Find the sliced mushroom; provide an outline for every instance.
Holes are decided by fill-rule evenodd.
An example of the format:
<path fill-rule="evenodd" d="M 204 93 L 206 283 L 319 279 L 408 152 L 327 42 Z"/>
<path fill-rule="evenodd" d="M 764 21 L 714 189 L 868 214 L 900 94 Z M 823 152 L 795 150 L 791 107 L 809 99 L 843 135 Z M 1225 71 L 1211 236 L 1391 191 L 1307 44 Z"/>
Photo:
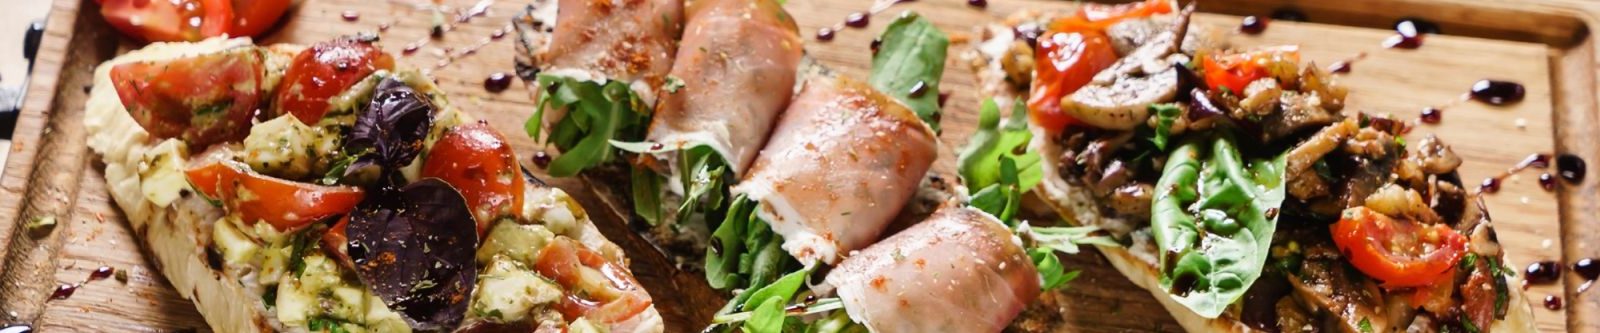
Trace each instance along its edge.
<path fill-rule="evenodd" d="M 1189 17 L 1193 10 L 1192 4 L 1180 14 L 1170 30 L 1163 32 L 1095 76 L 1089 84 L 1063 99 L 1061 107 L 1075 118 L 1096 127 L 1109 129 L 1128 130 L 1143 124 L 1149 116 L 1148 105 L 1173 100 L 1179 88 L 1178 76 L 1174 63 L 1186 60 L 1186 56 L 1178 51 L 1188 30 Z"/>

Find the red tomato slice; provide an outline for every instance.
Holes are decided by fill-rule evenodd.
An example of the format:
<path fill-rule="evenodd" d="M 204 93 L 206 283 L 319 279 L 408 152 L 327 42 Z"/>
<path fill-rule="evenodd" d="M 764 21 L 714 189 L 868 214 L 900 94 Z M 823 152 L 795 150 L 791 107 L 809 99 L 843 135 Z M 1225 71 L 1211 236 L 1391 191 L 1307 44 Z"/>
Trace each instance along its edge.
<path fill-rule="evenodd" d="M 324 186 L 290 181 L 262 175 L 249 171 L 248 167 L 227 161 L 213 161 L 186 170 L 187 177 L 195 189 L 209 198 L 221 201 L 226 209 L 239 215 L 246 225 L 252 225 L 258 222 L 266 222 L 280 231 L 297 230 L 321 219 L 350 212 L 364 197 L 364 193 L 360 188 L 345 186 Z"/>
<path fill-rule="evenodd" d="M 644 311 L 652 302 L 648 293 L 639 287 L 632 274 L 617 263 L 606 260 L 599 253 L 563 236 L 555 238 L 539 253 L 535 268 L 543 276 L 553 279 L 567 290 L 566 297 L 556 307 L 568 322 L 582 316 L 599 323 L 614 323 L 624 321 Z"/>
<path fill-rule="evenodd" d="M 1107 36 L 1097 31 L 1051 32 L 1039 38 L 1035 55 L 1035 71 L 1028 104 L 1030 119 L 1036 124 L 1053 133 L 1077 121 L 1060 108 L 1061 100 L 1088 83 L 1097 73 L 1117 62 L 1117 56 Z"/>
<path fill-rule="evenodd" d="M 263 55 L 250 47 L 164 61 L 125 63 L 113 67 L 110 74 L 114 86 L 123 105 L 137 122 L 152 135 L 158 138 L 180 137 L 193 148 L 201 148 L 214 143 L 240 140 L 247 135 L 261 98 L 261 82 L 264 71 Z"/>
<path fill-rule="evenodd" d="M 1202 62 L 1204 79 L 1211 90 L 1216 90 L 1225 87 L 1237 94 L 1242 94 L 1245 88 L 1252 82 L 1270 75 L 1266 67 L 1267 62 L 1283 57 L 1287 57 L 1297 62 L 1299 58 L 1298 46 L 1285 46 L 1257 50 L 1243 53 L 1210 57 L 1203 57 Z"/>
<path fill-rule="evenodd" d="M 1348 258 L 1353 266 L 1369 276 L 1382 281 L 1385 288 L 1421 287 L 1429 285 L 1447 276 L 1466 250 L 1466 238 L 1443 224 L 1424 226 L 1412 221 L 1396 220 L 1364 207 L 1356 207 L 1344 210 L 1341 220 L 1331 227 L 1331 233 L 1336 245 Z"/>
<path fill-rule="evenodd" d="M 328 99 L 340 94 L 378 69 L 393 69 L 394 63 L 392 57 L 370 43 L 350 38 L 341 38 L 335 40 L 318 43 L 297 54 L 288 68 L 278 90 L 274 105 L 279 114 L 290 113 L 305 124 L 316 124 L 329 109 Z"/>
<path fill-rule="evenodd" d="M 259 36 L 274 26 L 281 16 L 286 12 L 290 5 L 291 0 L 232 0 L 232 6 L 235 17 L 227 32 L 232 36 Z"/>
<path fill-rule="evenodd" d="M 102 16 L 114 27 L 125 34 L 150 42 L 173 41 L 196 41 L 209 37 L 220 36 L 228 32 L 234 16 L 233 5 L 229 0 L 104 0 L 100 2 Z"/>
<path fill-rule="evenodd" d="M 523 205 L 525 181 L 521 174 L 519 165 L 509 143 L 486 123 L 481 122 L 459 126 L 448 131 L 436 142 L 428 154 L 421 171 L 421 177 L 437 177 L 459 190 L 470 206 L 476 220 L 480 238 L 498 217 L 516 214 Z"/>

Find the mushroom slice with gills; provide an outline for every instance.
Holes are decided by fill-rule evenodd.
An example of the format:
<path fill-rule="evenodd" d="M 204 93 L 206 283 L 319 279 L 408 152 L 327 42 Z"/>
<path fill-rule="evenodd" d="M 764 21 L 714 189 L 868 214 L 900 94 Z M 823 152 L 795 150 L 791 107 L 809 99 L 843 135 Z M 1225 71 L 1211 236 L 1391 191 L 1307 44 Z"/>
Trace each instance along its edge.
<path fill-rule="evenodd" d="M 1090 83 L 1062 100 L 1061 107 L 1074 118 L 1096 127 L 1108 129 L 1128 130 L 1144 124 L 1149 115 L 1148 105 L 1173 100 L 1177 95 L 1179 86 L 1178 73 L 1173 64 L 1187 59 L 1179 50 L 1188 28 L 1189 18 L 1193 11 L 1192 4 L 1178 16 L 1170 30 L 1163 32 L 1095 76 Z"/>

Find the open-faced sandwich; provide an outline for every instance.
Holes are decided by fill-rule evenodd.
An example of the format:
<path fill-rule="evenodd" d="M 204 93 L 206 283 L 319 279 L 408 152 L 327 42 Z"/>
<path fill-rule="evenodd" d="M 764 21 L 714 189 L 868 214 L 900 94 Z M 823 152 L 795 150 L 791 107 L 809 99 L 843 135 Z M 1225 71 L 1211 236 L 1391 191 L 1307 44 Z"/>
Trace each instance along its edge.
<path fill-rule="evenodd" d="M 157 43 L 115 58 L 97 68 L 85 119 L 91 148 L 102 157 L 109 190 L 160 269 L 182 296 L 192 300 L 214 330 L 225 332 L 289 331 L 298 332 L 520 331 L 660 332 L 663 324 L 648 293 L 636 283 L 619 248 L 602 237 L 576 201 L 525 173 L 503 135 L 450 105 L 432 81 L 415 70 L 400 68 L 374 44 L 375 36 L 324 41 L 308 47 L 292 45 L 255 46 L 249 39 L 211 39 L 195 43 Z"/>
<path fill-rule="evenodd" d="M 1404 121 L 1344 110 L 1347 90 L 1325 71 L 1300 63 L 1296 46 L 1235 50 L 1207 47 L 1188 26 L 1189 10 L 1174 13 L 1175 5 L 1163 0 L 1116 6 L 1087 5 L 1073 14 L 1020 13 L 1001 25 L 984 27 L 974 63 L 987 93 L 1002 100 L 1025 99 L 1013 112 L 1028 112 L 1034 134 L 1029 148 L 1042 156 L 1043 179 L 1037 193 L 1070 223 L 1098 228 L 1120 243 L 1097 246 L 1111 263 L 1136 284 L 1148 290 L 1190 331 L 1419 332 L 1533 332 L 1531 311 L 1507 262 L 1482 201 L 1463 186 L 1456 171 L 1462 160 L 1435 136 L 1409 142 L 1403 139 L 1411 130 Z"/>

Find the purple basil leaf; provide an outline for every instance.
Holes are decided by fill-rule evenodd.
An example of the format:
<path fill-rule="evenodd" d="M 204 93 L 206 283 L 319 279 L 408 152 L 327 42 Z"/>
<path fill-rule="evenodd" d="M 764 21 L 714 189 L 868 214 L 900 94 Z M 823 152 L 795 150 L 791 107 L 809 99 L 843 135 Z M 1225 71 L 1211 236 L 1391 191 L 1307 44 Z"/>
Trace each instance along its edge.
<path fill-rule="evenodd" d="M 474 254 L 479 242 L 475 223 L 466 202 L 456 189 L 436 178 L 428 178 L 413 183 L 398 190 L 372 194 L 352 213 L 347 232 L 349 253 L 360 279 L 393 310 L 401 314 L 414 329 L 421 331 L 439 331 L 453 328 L 465 315 L 477 275 Z"/>
<path fill-rule="evenodd" d="M 365 111 L 358 116 L 345 147 L 346 152 L 369 151 L 374 152 L 369 157 L 380 166 L 386 169 L 395 169 L 409 164 L 418 156 L 432 123 L 432 119 L 435 108 L 426 97 L 401 81 L 391 77 L 379 83 Z"/>

